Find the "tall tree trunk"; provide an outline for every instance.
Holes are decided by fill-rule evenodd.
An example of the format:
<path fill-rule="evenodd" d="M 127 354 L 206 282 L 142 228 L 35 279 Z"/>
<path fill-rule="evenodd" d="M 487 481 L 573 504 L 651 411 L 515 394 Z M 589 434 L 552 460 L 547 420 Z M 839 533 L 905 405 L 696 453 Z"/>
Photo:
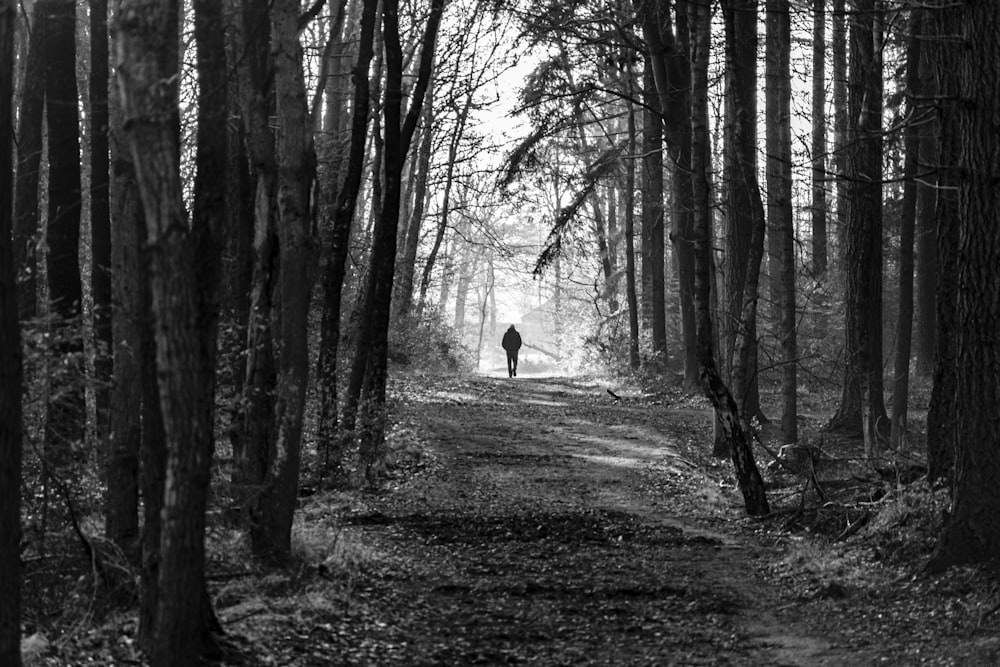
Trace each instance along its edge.
<path fill-rule="evenodd" d="M 639 343 L 639 319 L 636 278 L 634 231 L 635 205 L 635 158 L 626 159 L 624 191 L 622 198 L 625 211 L 624 225 L 626 270 L 626 296 L 628 307 L 629 335 L 629 354 L 630 366 L 634 371 L 640 368 Z M 627 98 L 628 148 L 628 156 L 637 155 L 635 138 L 637 133 L 635 104 L 633 103 L 631 67 L 625 72 L 629 93 Z"/>
<path fill-rule="evenodd" d="M 788 0 L 767 0 L 766 8 L 767 38 L 766 76 L 767 178 L 769 231 L 776 241 L 778 256 L 771 275 L 772 286 L 777 287 L 778 337 L 781 345 L 782 443 L 797 443 L 797 362 L 795 264 L 795 235 L 792 200 L 791 89 L 790 66 L 791 41 L 790 9 Z"/>
<path fill-rule="evenodd" d="M 219 371 L 220 383 L 232 386 L 232 395 L 238 397 L 243 395 L 246 376 L 248 328 L 250 316 L 250 298 L 253 282 L 253 249 L 255 180 L 250 170 L 250 159 L 247 146 L 248 134 L 245 122 L 229 123 L 226 195 L 226 247 L 223 253 L 221 285 L 221 317 L 225 325 L 220 331 L 220 353 L 224 359 Z M 227 105 L 231 114 L 239 118 L 241 111 L 241 76 L 231 75 L 241 71 L 240 19 L 242 15 L 241 0 L 224 0 L 224 12 L 237 19 L 232 21 L 227 32 L 227 67 L 230 73 L 227 88 Z M 232 423 L 238 413 L 238 401 L 234 400 L 227 407 L 227 421 Z"/>
<path fill-rule="evenodd" d="M 194 2 L 199 84 L 198 138 L 193 221 L 189 226 L 185 211 L 180 174 L 178 87 L 163 88 L 162 81 L 176 81 L 178 6 L 173 0 L 124 0 L 118 15 L 118 75 L 122 96 L 122 110 L 143 204 L 147 241 L 153 249 L 151 271 L 160 407 L 162 412 L 167 455 L 159 555 L 158 594 L 150 656 L 152 665 L 192 664 L 213 650 L 212 632 L 219 629 L 207 595 L 204 576 L 205 515 L 213 445 L 218 270 L 224 221 L 224 191 L 214 180 L 225 175 L 227 156 L 225 61 L 221 5 L 213 0 L 198 0 Z"/>
<path fill-rule="evenodd" d="M 722 4 L 726 27 L 727 74 L 726 115 L 727 226 L 727 261 L 729 269 L 726 275 L 727 312 L 733 326 L 728 337 L 727 346 L 733 358 L 731 369 L 733 394 L 747 424 L 753 416 L 761 416 L 756 368 L 756 317 L 759 279 L 763 250 L 765 220 L 757 176 L 756 96 L 757 84 L 756 50 L 757 46 L 757 0 L 725 0 Z"/>
<path fill-rule="evenodd" d="M 362 318 L 359 328 L 359 344 L 351 374 L 352 398 L 359 375 L 364 378 L 364 395 L 367 415 L 373 419 L 369 428 L 362 429 L 361 458 L 369 483 L 374 483 L 383 454 L 385 396 L 387 376 L 388 332 L 389 327 L 401 189 L 402 168 L 420 115 L 432 68 L 437 31 L 443 11 L 444 0 L 432 0 L 430 13 L 423 37 L 419 70 L 408 113 L 402 122 L 402 54 L 399 38 L 398 0 L 383 0 L 383 29 L 385 41 L 386 70 L 384 175 L 386 184 L 381 215 L 376 223 L 373 241 L 372 259 Z M 355 402 L 352 413 L 358 408 Z"/>
<path fill-rule="evenodd" d="M 812 261 L 811 268 L 814 276 L 821 276 L 826 270 L 828 263 L 827 217 L 827 191 L 826 158 L 827 146 L 826 87 L 826 0 L 813 0 L 812 102 L 812 135 L 811 139 L 812 192 L 811 209 Z"/>
<path fill-rule="evenodd" d="M 302 48 L 298 38 L 298 0 L 277 0 L 271 7 L 272 55 L 277 112 L 282 128 L 277 141 L 278 176 L 276 196 L 280 265 L 276 289 L 279 324 L 274 345 L 278 376 L 275 395 L 273 448 L 267 451 L 258 519 L 251 531 L 253 552 L 259 556 L 283 560 L 291 549 L 291 533 L 296 501 L 308 367 L 307 321 L 311 280 L 312 253 L 315 245 L 311 227 L 310 204 L 310 186 L 313 180 L 313 167 L 311 133 L 302 66 Z"/>
<path fill-rule="evenodd" d="M 918 8 L 912 8 L 910 14 L 910 32 L 907 62 L 906 84 L 908 101 L 907 106 L 909 121 L 905 128 L 903 141 L 905 154 L 904 177 L 904 187 L 900 228 L 899 269 L 899 310 L 897 324 L 893 384 L 891 426 L 889 446 L 893 449 L 898 449 L 906 442 L 909 378 L 913 321 L 914 239 L 917 199 L 917 181 L 919 142 L 918 115 L 922 107 L 919 101 L 923 93 L 920 84 L 920 71 L 923 12 Z"/>
<path fill-rule="evenodd" d="M 995 85 L 996 64 L 1000 58 L 1000 4 L 972 2 L 942 10 L 956 14 L 961 42 L 955 41 L 959 67 L 951 72 L 958 86 L 957 125 L 955 129 L 961 149 L 957 170 L 959 246 L 956 304 L 958 330 L 962 332 L 955 347 L 956 376 L 955 393 L 943 398 L 953 410 L 952 429 L 944 435 L 956 452 L 952 506 L 936 551 L 927 567 L 933 572 L 952 565 L 993 560 L 1000 556 L 1000 487 L 995 483 L 1000 470 L 1000 437 L 990 416 L 995 414 L 1000 392 L 996 371 L 1000 356 L 1000 341 L 995 334 L 1000 325 L 1000 274 L 995 270 L 1000 259 L 1000 227 L 996 223 L 1000 210 L 996 183 L 1000 175 L 1000 145 L 995 129 L 995 111 L 1000 105 L 1000 96 Z"/>
<path fill-rule="evenodd" d="M 937 275 L 936 296 L 936 350 L 932 394 L 927 416 L 928 476 L 930 482 L 952 481 L 957 453 L 956 448 L 961 443 L 952 437 L 957 428 L 955 403 L 959 393 L 958 356 L 960 322 L 957 304 L 960 296 L 959 282 L 961 237 L 959 188 L 961 171 L 960 159 L 963 149 L 962 136 L 958 130 L 963 105 L 956 76 L 962 64 L 960 46 L 953 36 L 962 34 L 961 12 L 955 12 L 952 4 L 943 0 L 936 0 L 928 5 L 928 21 L 936 38 L 932 42 L 937 56 L 934 60 L 939 130 L 937 196 L 936 271 Z"/>
<path fill-rule="evenodd" d="M 406 227 L 406 232 L 397 270 L 398 278 L 395 298 L 397 315 L 407 315 L 413 304 L 413 287 L 417 254 L 427 196 L 427 190 L 432 154 L 432 142 L 434 134 L 434 118 L 433 95 L 435 78 L 432 76 L 428 86 L 427 99 L 425 100 L 420 133 L 421 138 L 416 157 L 417 166 L 413 173 L 413 185 L 412 207 Z"/>
<path fill-rule="evenodd" d="M 451 212 L 451 195 L 456 179 L 455 172 L 459 147 L 464 136 L 473 100 L 473 90 L 470 89 L 461 108 L 455 129 L 450 139 L 446 169 L 445 183 L 440 208 L 439 219 L 433 243 L 424 266 L 420 283 L 419 294 L 417 309 L 418 314 L 422 313 L 433 270 L 437 261 L 437 257 L 448 228 L 448 219 Z"/>
<path fill-rule="evenodd" d="M 16 667 L 21 665 L 20 642 L 21 607 L 20 510 L 22 427 L 22 364 L 17 292 L 12 240 L 13 225 L 12 206 L 14 179 L 11 139 L 14 132 L 12 111 L 16 6 L 13 0 L 0 1 L 0 462 L 0 595 L 0 664 Z"/>
<path fill-rule="evenodd" d="M 643 172 L 642 227 L 648 238 L 648 254 L 644 251 L 643 260 L 649 267 L 643 271 L 644 278 L 648 274 L 648 291 L 645 282 L 643 292 L 643 314 L 649 318 L 654 356 L 658 365 L 666 362 L 668 352 L 666 338 L 664 264 L 665 251 L 664 224 L 663 155 L 663 119 L 651 65 L 647 62 L 643 83 L 644 112 L 643 117 Z"/>
<path fill-rule="evenodd" d="M 698 355 L 702 388 L 712 403 L 729 445 L 734 468 L 748 515 L 763 515 L 769 512 L 763 481 L 756 466 L 749 440 L 743 427 L 738 405 L 716 371 L 710 307 L 711 237 L 711 214 L 707 164 L 708 122 L 707 108 L 708 70 L 711 25 L 709 4 L 696 2 L 692 3 L 694 44 L 692 64 L 692 178 L 694 208 L 695 278 L 695 303 L 697 319 Z"/>
<path fill-rule="evenodd" d="M 837 190 L 836 198 L 837 224 L 835 235 L 838 242 L 838 258 L 844 267 L 845 237 L 847 227 L 846 180 L 847 165 L 846 160 L 848 121 L 848 70 L 847 27 L 845 5 L 845 0 L 832 0 L 832 38 L 831 42 L 832 60 L 834 129 L 834 148 L 833 159 Z"/>
<path fill-rule="evenodd" d="M 109 142 L 112 169 L 109 188 L 112 221 L 111 274 L 114 309 L 112 323 L 114 344 L 113 378 L 109 400 L 109 432 L 107 462 L 106 535 L 129 555 L 135 549 L 139 531 L 139 461 L 143 427 L 143 373 L 154 369 L 143 369 L 142 339 L 141 332 L 148 314 L 148 298 L 142 291 L 148 288 L 145 278 L 146 267 L 140 259 L 140 232 L 145 227 L 131 156 L 123 133 L 119 89 L 116 85 L 110 89 L 109 111 L 110 123 Z"/>
<path fill-rule="evenodd" d="M 79 322 L 74 320 L 82 311 L 82 284 L 79 261 L 81 186 L 80 151 L 76 70 L 76 10 L 74 0 L 38 0 L 39 10 L 46 14 L 46 42 L 45 77 L 48 154 L 48 216 L 46 240 L 48 245 L 46 266 L 52 312 L 59 316 L 53 364 L 82 369 L 83 344 Z M 72 448 L 82 442 L 85 433 L 86 407 L 82 384 L 76 382 L 60 389 L 49 401 L 46 428 L 46 449 L 52 453 L 52 461 L 57 465 L 67 462 Z"/>
<path fill-rule="evenodd" d="M 619 311 L 620 285 L 619 241 L 621 234 L 619 223 L 618 192 L 618 183 L 612 183 L 607 190 L 607 212 L 606 223 L 607 245 L 607 258 L 610 269 L 610 275 L 607 286 L 609 302 L 613 312 Z"/>
<path fill-rule="evenodd" d="M 846 318 L 845 377 L 840 407 L 830 426 L 864 436 L 866 455 L 873 456 L 877 447 L 877 438 L 889 434 L 875 432 L 881 423 L 884 427 L 886 416 L 883 395 L 882 360 L 882 162 L 883 147 L 881 124 L 882 105 L 881 0 L 859 0 L 857 11 L 851 15 L 851 37 L 848 168 L 846 186 L 847 227 L 845 309 Z"/>
<path fill-rule="evenodd" d="M 253 253 L 247 329 L 245 375 L 242 384 L 242 393 L 235 403 L 229 432 L 234 458 L 232 490 L 246 527 L 252 531 L 259 521 L 259 503 L 266 466 L 266 454 L 273 449 L 273 421 L 276 375 L 273 346 L 274 292 L 279 270 L 278 249 L 274 219 L 277 173 L 274 136 L 269 121 L 274 114 L 274 95 L 270 85 L 270 30 L 270 0 L 243 0 L 240 14 L 235 23 L 238 32 L 236 57 L 243 122 L 255 186 L 253 210 Z"/>
<path fill-rule="evenodd" d="M 99 347 L 94 362 L 97 382 L 95 391 L 98 432 L 105 434 L 108 427 L 109 388 L 112 372 L 112 325 L 111 246 L 109 186 L 109 111 L 108 107 L 109 65 L 108 0 L 89 0 L 90 18 L 90 77 L 89 84 L 90 106 L 90 171 L 91 259 L 91 291 L 93 302 L 94 334 Z"/>
<path fill-rule="evenodd" d="M 363 176 L 370 97 L 367 73 L 373 56 L 373 46 L 378 0 L 364 0 L 361 17 L 358 58 L 353 72 L 354 88 L 353 110 L 349 156 L 343 183 L 338 194 L 329 242 L 329 253 L 323 277 L 323 293 L 324 297 L 318 370 L 317 374 L 320 393 L 319 439 L 327 445 L 325 468 L 335 477 L 343 476 L 342 451 L 335 438 L 338 402 L 337 383 L 338 378 L 337 357 L 339 350 L 342 295 L 351 230 Z"/>
<path fill-rule="evenodd" d="M 36 252 L 38 228 L 40 167 L 43 147 L 42 130 L 44 121 L 46 36 L 47 17 L 43 3 L 35 2 L 31 10 L 30 34 L 18 113 L 17 162 L 14 202 L 14 217 L 13 228 L 15 269 L 20 277 L 19 310 L 21 319 L 32 319 L 37 313 L 37 257 Z"/>
<path fill-rule="evenodd" d="M 601 266 L 604 283 L 602 294 L 608 302 L 609 309 L 613 312 L 617 310 L 617 302 L 614 296 L 612 286 L 614 271 L 609 247 L 607 225 L 602 202 L 595 188 L 595 190 L 590 199 L 594 222 L 594 230 L 598 248 L 598 256 Z"/>
<path fill-rule="evenodd" d="M 917 193 L 917 212 L 915 236 L 916 248 L 916 325 L 915 330 L 916 372 L 919 377 L 931 377 L 934 371 L 937 327 L 936 287 L 937 283 L 937 218 L 935 209 L 937 205 L 937 181 L 939 125 L 934 106 L 926 102 L 920 106 L 924 109 L 919 126 L 919 147 Z M 935 74 L 936 63 L 939 45 L 933 40 L 925 40 L 921 46 L 920 83 L 924 96 L 934 100 L 938 90 Z M 925 16 L 925 31 L 933 31 Z"/>
<path fill-rule="evenodd" d="M 691 90 L 690 51 L 689 2 L 684 0 L 675 3 L 675 40 L 669 50 L 669 59 L 665 64 L 667 69 L 666 90 L 661 92 L 661 99 L 665 105 L 665 137 L 673 167 L 672 182 L 672 220 L 670 238 L 676 253 L 682 333 L 684 345 L 684 386 L 693 389 L 699 385 L 698 372 L 696 328 L 693 298 L 694 290 L 693 213 L 691 170 Z"/>

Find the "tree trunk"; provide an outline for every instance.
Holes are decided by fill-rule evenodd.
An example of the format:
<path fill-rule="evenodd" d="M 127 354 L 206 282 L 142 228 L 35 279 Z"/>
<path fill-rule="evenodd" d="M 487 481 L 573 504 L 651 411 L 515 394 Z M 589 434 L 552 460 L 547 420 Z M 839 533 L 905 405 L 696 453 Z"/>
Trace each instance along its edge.
<path fill-rule="evenodd" d="M 93 302 L 93 326 L 98 349 L 94 360 L 96 377 L 95 395 L 98 433 L 106 435 L 108 428 L 109 387 L 112 374 L 112 323 L 111 244 L 109 186 L 109 110 L 108 106 L 109 66 L 108 0 L 89 0 L 90 20 L 91 67 L 89 84 L 90 108 L 90 164 L 91 266 L 91 291 Z"/>
<path fill-rule="evenodd" d="M 938 124 L 940 135 L 938 152 L 936 262 L 937 283 L 936 351 L 932 394 L 927 416 L 928 482 L 953 482 L 959 442 L 953 436 L 958 427 L 955 403 L 959 398 L 958 353 L 960 322 L 957 304 L 960 297 L 960 202 L 958 195 L 960 183 L 960 158 L 963 149 L 962 138 L 958 130 L 962 105 L 956 74 L 961 66 L 961 50 L 953 35 L 962 34 L 961 14 L 948 2 L 937 0 L 928 6 L 928 19 L 933 31 L 936 56 L 935 65 Z"/>
<path fill-rule="evenodd" d="M 311 232 L 310 191 L 313 175 L 311 132 L 302 67 L 302 48 L 298 38 L 298 0 L 282 0 L 271 3 L 272 56 L 277 113 L 282 128 L 277 141 L 278 175 L 276 197 L 279 250 L 279 270 L 276 289 L 279 325 L 274 346 L 277 376 L 274 404 L 274 447 L 266 452 L 264 475 L 257 520 L 250 532 L 254 554 L 277 560 L 284 560 L 290 551 L 292 525 L 296 501 L 308 367 L 307 321 L 311 280 L 312 253 L 316 244 Z"/>
<path fill-rule="evenodd" d="M 812 105 L 812 139 L 811 143 L 812 189 L 811 211 L 812 253 L 812 271 L 815 276 L 821 276 L 826 270 L 828 263 L 827 218 L 827 202 L 826 198 L 827 178 L 826 172 L 827 132 L 826 101 L 826 0 L 813 0 Z"/>
<path fill-rule="evenodd" d="M 993 560 L 1000 556 L 1000 487 L 995 483 L 1000 470 L 1000 438 L 992 419 L 983 416 L 995 414 L 1000 392 L 996 371 L 1000 356 L 1000 341 L 995 334 L 1000 324 L 1000 273 L 995 269 L 1000 261 L 1000 229 L 995 222 L 1000 214 L 1000 200 L 995 185 L 1000 175 L 1000 145 L 995 129 L 995 111 L 1000 105 L 1000 96 L 995 85 L 995 65 L 1000 59 L 1000 7 L 994 3 L 965 3 L 959 8 L 951 7 L 940 11 L 957 13 L 962 41 L 954 47 L 958 54 L 958 68 L 952 71 L 959 89 L 957 115 L 944 117 L 943 121 L 958 120 L 955 130 L 961 149 L 958 165 L 958 251 L 962 261 L 958 264 L 956 304 L 958 330 L 962 332 L 955 347 L 956 375 L 955 393 L 945 399 L 954 411 L 953 429 L 944 434 L 956 452 L 952 506 L 935 553 L 927 567 L 934 572 L 952 565 Z"/>
<path fill-rule="evenodd" d="M 614 269 L 612 263 L 612 258 L 609 249 L 608 231 L 602 201 L 595 190 L 590 199 L 594 222 L 594 230 L 598 248 L 598 258 L 600 262 L 604 284 L 600 294 L 608 301 L 609 310 L 614 313 L 617 309 L 617 301 L 614 294 L 613 285 Z"/>
<path fill-rule="evenodd" d="M 917 180 L 919 142 L 918 116 L 922 108 L 919 101 L 923 93 L 920 84 L 920 71 L 923 12 L 918 8 L 912 8 L 910 14 L 910 32 L 906 74 L 908 123 L 904 130 L 903 141 L 905 154 L 904 175 L 904 186 L 900 227 L 899 274 L 899 309 L 896 334 L 892 403 L 891 427 L 889 444 L 890 448 L 898 450 L 905 444 L 907 432 L 907 411 L 913 318 L 914 238 L 917 198 Z"/>
<path fill-rule="evenodd" d="M 622 198 L 625 211 L 624 227 L 626 264 L 626 296 L 628 307 L 629 333 L 629 353 L 630 367 L 634 370 L 638 370 L 640 366 L 639 343 L 639 316 L 636 283 L 634 215 L 635 211 L 635 158 L 626 159 L 624 191 Z M 629 66 L 625 73 L 628 84 L 629 94 L 627 98 L 628 146 L 628 156 L 636 156 L 636 115 L 633 97 L 631 67 Z"/>
<path fill-rule="evenodd" d="M 451 193 L 455 183 L 455 173 L 458 150 L 465 133 L 466 126 L 473 99 L 473 91 L 470 90 L 460 111 L 454 132 L 450 138 L 448 156 L 446 164 L 446 177 L 441 201 L 439 219 L 433 243 L 424 266 L 420 283 L 417 310 L 418 314 L 422 313 L 433 270 L 437 261 L 437 257 L 448 228 L 448 219 L 451 212 Z"/>
<path fill-rule="evenodd" d="M 916 372 L 919 377 L 931 377 L 934 371 L 937 328 L 936 284 L 937 280 L 937 220 L 936 211 L 938 195 L 936 185 L 939 160 L 938 151 L 939 125 L 934 106 L 924 101 L 920 107 L 924 109 L 919 126 L 919 154 L 917 170 L 920 176 L 917 182 L 917 211 L 915 237 L 916 247 L 916 324 L 915 328 Z M 938 90 L 935 73 L 939 44 L 932 40 L 926 40 L 921 44 L 920 84 L 926 99 L 934 99 Z M 925 15 L 925 31 L 931 29 Z"/>
<path fill-rule="evenodd" d="M 730 450 L 735 472 L 744 500 L 747 513 L 753 516 L 767 514 L 769 510 L 763 483 L 755 462 L 750 444 L 743 427 L 737 404 L 716 371 L 710 307 L 711 235 L 711 212 L 709 194 L 707 154 L 708 132 L 707 100 L 710 35 L 710 7 L 705 3 L 692 3 L 694 45 L 692 63 L 692 169 L 694 212 L 695 272 L 695 305 L 697 325 L 698 355 L 702 387 L 714 406 L 717 419 L 721 422 Z"/>
<path fill-rule="evenodd" d="M 223 253 L 221 288 L 221 317 L 224 324 L 220 330 L 220 353 L 222 357 L 219 372 L 219 384 L 230 385 L 233 397 L 243 396 L 247 365 L 248 324 L 250 319 L 250 298 L 253 282 L 253 251 L 255 180 L 250 170 L 250 158 L 247 146 L 248 134 L 245 122 L 235 122 L 228 125 L 228 154 L 226 192 L 226 247 Z M 238 27 L 227 32 L 227 67 L 231 74 L 227 86 L 227 104 L 231 115 L 239 118 L 241 114 L 241 76 L 232 74 L 241 72 L 240 31 Z M 224 12 L 236 19 L 232 23 L 239 27 L 242 14 L 241 0 L 224 0 Z M 238 416 L 238 400 L 232 400 L 227 407 L 227 422 L 232 423 Z"/>
<path fill-rule="evenodd" d="M 425 101 L 420 133 L 421 138 L 416 157 L 417 166 L 413 174 L 413 187 L 412 206 L 406 228 L 403 246 L 397 269 L 398 278 L 395 298 L 397 315 L 405 315 L 409 313 L 413 303 L 413 290 L 417 253 L 427 197 L 427 189 L 432 153 L 432 141 L 434 134 L 434 110 L 433 103 L 434 77 L 432 76 Z"/>
<path fill-rule="evenodd" d="M 399 41 L 398 0 L 383 0 L 383 26 L 386 62 L 385 129 L 385 156 L 384 163 L 385 189 L 381 215 L 375 225 L 369 277 L 358 335 L 359 343 L 351 375 L 352 395 L 360 373 L 364 380 L 365 416 L 371 420 L 361 434 L 360 454 L 368 482 L 373 485 L 383 458 L 385 393 L 386 389 L 388 338 L 399 213 L 402 167 L 420 115 L 433 63 L 435 42 L 445 0 L 432 0 L 430 13 L 422 41 L 422 50 L 417 80 L 412 94 L 411 107 L 401 124 L 402 90 L 402 53 Z"/>
<path fill-rule="evenodd" d="M 845 203 L 847 208 L 846 255 L 849 260 L 846 265 L 845 309 L 846 315 L 845 376 L 840 408 L 831 423 L 831 427 L 862 435 L 865 440 L 866 456 L 874 456 L 878 437 L 885 437 L 886 414 L 883 397 L 882 358 L 882 149 L 881 121 L 882 105 L 881 0 L 862 0 L 851 18 L 851 52 L 849 106 L 849 143 Z"/>
<path fill-rule="evenodd" d="M 757 44 L 757 0 L 725 0 L 722 4 L 726 26 L 727 66 L 726 122 L 727 222 L 727 262 L 729 270 L 726 276 L 727 309 L 730 320 L 734 325 L 728 335 L 727 347 L 733 359 L 731 366 L 733 394 L 747 424 L 752 416 L 761 416 L 756 368 L 756 317 L 759 277 L 763 252 L 765 220 L 757 176 L 756 96 L 757 82 L 756 50 Z"/>
<path fill-rule="evenodd" d="M 846 180 L 847 165 L 846 161 L 848 122 L 848 91 L 847 30 L 845 0 L 832 0 L 832 39 L 831 43 L 832 59 L 834 130 L 834 146 L 833 159 L 837 188 L 836 200 L 837 222 L 835 237 L 838 242 L 838 257 L 843 267 L 846 248 L 845 236 L 847 227 Z"/>
<path fill-rule="evenodd" d="M 48 148 L 48 209 L 46 241 L 48 245 L 46 266 L 52 312 L 60 318 L 55 323 L 57 331 L 52 363 L 59 366 L 82 369 L 83 342 L 78 321 L 73 321 L 82 311 L 82 284 L 79 261 L 81 178 L 76 69 L 76 10 L 74 0 L 38 0 L 39 11 L 45 13 L 46 53 L 44 74 L 46 95 L 46 125 Z M 73 448 L 82 443 L 85 433 L 86 409 L 83 385 L 78 380 L 60 388 L 49 401 L 46 428 L 46 449 L 52 453 L 52 462 L 58 466 L 67 462 Z"/>
<path fill-rule="evenodd" d="M 665 100 L 665 136 L 673 166 L 672 183 L 672 221 L 670 238 L 676 253 L 682 336 L 684 344 L 684 386 L 690 389 L 698 388 L 699 380 L 697 353 L 696 326 L 693 300 L 694 288 L 693 212 L 691 169 L 691 87 L 689 3 L 685 0 L 675 4 L 676 37 L 668 63 L 668 83 L 666 95 L 661 94 L 661 100 Z"/>
<path fill-rule="evenodd" d="M 219 629 L 206 594 L 204 575 L 205 515 L 213 444 L 216 329 L 216 290 L 224 213 L 224 189 L 216 187 L 216 178 L 225 178 L 226 148 L 225 60 L 221 5 L 213 0 L 197 0 L 194 5 L 199 79 L 198 138 L 193 221 L 189 226 L 185 212 L 180 173 L 177 87 L 163 88 L 162 81 L 176 81 L 178 5 L 171 0 L 124 0 L 117 18 L 119 35 L 117 71 L 122 92 L 122 109 L 143 204 L 147 240 L 152 248 L 151 278 L 159 388 L 167 455 L 159 555 L 158 594 L 150 656 L 152 665 L 193 664 L 213 650 L 212 631 Z"/>
<path fill-rule="evenodd" d="M 778 338 L 781 346 L 782 444 L 797 443 L 797 357 L 795 279 L 795 235 L 792 200 L 791 90 L 790 67 L 791 39 L 789 0 L 767 0 L 766 11 L 767 32 L 766 83 L 766 125 L 767 181 L 769 234 L 773 236 L 778 253 L 771 275 L 772 286 L 777 287 Z"/>
<path fill-rule="evenodd" d="M 134 552 L 139 534 L 139 460 L 142 441 L 143 373 L 152 370 L 143 368 L 142 339 L 141 332 L 148 314 L 148 297 L 142 291 L 148 288 L 145 278 L 146 267 L 140 259 L 140 232 L 145 228 L 131 156 L 123 133 L 119 89 L 115 86 L 110 89 L 109 114 L 111 120 L 109 138 L 111 157 L 110 203 L 113 211 L 112 220 L 111 274 L 114 309 L 112 323 L 114 344 L 113 378 L 109 400 L 109 431 L 107 461 L 106 535 L 129 555 Z"/>
<path fill-rule="evenodd" d="M 37 313 L 37 257 L 40 169 L 43 145 L 42 140 L 42 129 L 44 121 L 46 37 L 46 16 L 44 4 L 36 1 L 31 10 L 30 33 L 23 84 L 19 101 L 17 147 L 17 168 L 14 199 L 14 253 L 15 269 L 20 278 L 19 311 L 21 320 L 33 318 Z"/>
<path fill-rule="evenodd" d="M 232 490 L 235 503 L 240 509 L 245 526 L 252 531 L 259 521 L 259 506 L 268 452 L 273 450 L 273 419 L 276 378 L 272 330 L 274 315 L 274 292 L 279 270 L 277 241 L 274 220 L 276 173 L 274 137 L 269 120 L 274 113 L 274 97 L 268 86 L 269 75 L 270 31 L 262 27 L 270 25 L 270 0 L 244 0 L 236 25 L 239 35 L 237 41 L 237 70 L 246 143 L 255 182 L 253 213 L 253 253 L 247 330 L 245 371 L 241 395 L 234 406 L 229 434 L 233 450 Z"/>
<path fill-rule="evenodd" d="M 337 388 L 337 357 L 339 350 L 342 295 L 351 230 L 363 176 L 370 97 L 369 84 L 367 74 L 373 54 L 373 46 L 378 0 L 364 0 L 361 19 L 358 57 L 353 76 L 354 84 L 353 112 L 349 156 L 344 180 L 338 195 L 329 243 L 330 256 L 327 260 L 323 280 L 324 297 L 318 370 L 318 378 L 320 398 L 319 438 L 327 447 L 325 467 L 335 478 L 343 475 L 341 446 L 336 438 L 338 397 Z"/>
<path fill-rule="evenodd" d="M 11 139 L 14 132 L 12 111 L 16 6 L 12 0 L 0 1 L 0 462 L 0 595 L 0 664 L 12 667 L 20 667 L 21 580 L 20 543 L 21 532 L 20 501 L 22 444 L 22 363 L 17 291 L 12 239 L 13 226 L 12 203 L 14 180 Z"/>
<path fill-rule="evenodd" d="M 642 228 L 648 239 L 648 254 L 644 251 L 643 259 L 648 268 L 643 270 L 644 279 L 648 273 L 648 289 L 644 281 L 643 298 L 643 313 L 648 318 L 652 335 L 653 355 L 658 366 L 666 362 L 668 353 L 666 339 L 664 265 L 665 250 L 664 227 L 663 152 L 663 119 L 655 86 L 651 64 L 646 65 L 644 81 L 643 146 Z"/>

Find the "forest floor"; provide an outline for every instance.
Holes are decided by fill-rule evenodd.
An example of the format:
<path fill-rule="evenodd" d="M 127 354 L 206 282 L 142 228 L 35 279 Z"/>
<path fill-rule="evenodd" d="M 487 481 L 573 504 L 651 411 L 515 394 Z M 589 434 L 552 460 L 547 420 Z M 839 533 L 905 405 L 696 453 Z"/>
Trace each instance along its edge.
<path fill-rule="evenodd" d="M 272 571 L 251 566 L 229 532 L 213 530 L 212 588 L 218 614 L 227 633 L 225 665 L 729 665 L 1000 664 L 1000 614 L 992 614 L 996 577 L 982 570 L 960 569 L 935 578 L 919 574 L 925 551 L 903 548 L 900 536 L 914 519 L 898 478 L 892 491 L 870 495 L 877 483 L 867 480 L 866 501 L 853 501 L 852 508 L 881 505 L 879 514 L 823 511 L 823 506 L 847 506 L 830 498 L 815 504 L 796 480 L 768 472 L 774 516 L 763 519 L 746 519 L 727 463 L 706 455 L 712 437 L 708 406 L 677 391 L 654 393 L 619 388 L 575 378 L 411 375 L 397 381 L 390 481 L 377 491 L 324 491 L 305 486 L 295 536 L 295 564 Z M 124 664 L 136 661 L 134 611 L 120 611 L 48 643 L 29 664 Z"/>

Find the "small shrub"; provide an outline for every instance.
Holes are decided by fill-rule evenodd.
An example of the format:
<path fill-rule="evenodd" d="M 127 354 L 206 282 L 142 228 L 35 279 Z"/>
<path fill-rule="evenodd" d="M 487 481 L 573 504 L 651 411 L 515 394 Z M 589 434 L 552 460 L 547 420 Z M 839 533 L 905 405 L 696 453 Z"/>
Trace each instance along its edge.
<path fill-rule="evenodd" d="M 943 489 L 931 490 L 925 484 L 918 483 L 899 488 L 884 499 L 880 508 L 861 535 L 872 545 L 876 558 L 889 564 L 915 563 L 931 554 L 943 528 L 945 516 L 950 504 L 947 491 Z"/>
<path fill-rule="evenodd" d="M 441 312 L 434 308 L 427 308 L 421 315 L 411 314 L 395 319 L 390 332 L 389 351 L 389 360 L 395 363 L 419 370 L 432 370 L 454 372 L 471 372 L 475 366 L 475 354 L 464 345 L 458 331 L 446 322 Z"/>

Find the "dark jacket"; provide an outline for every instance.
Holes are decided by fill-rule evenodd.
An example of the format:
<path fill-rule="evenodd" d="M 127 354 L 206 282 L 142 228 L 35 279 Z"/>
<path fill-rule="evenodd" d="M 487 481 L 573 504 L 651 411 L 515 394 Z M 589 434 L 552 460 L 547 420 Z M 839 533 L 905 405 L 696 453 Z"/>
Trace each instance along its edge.
<path fill-rule="evenodd" d="M 509 352 L 515 352 L 519 350 L 522 344 L 521 336 L 512 325 L 505 333 L 502 340 L 502 347 Z"/>

